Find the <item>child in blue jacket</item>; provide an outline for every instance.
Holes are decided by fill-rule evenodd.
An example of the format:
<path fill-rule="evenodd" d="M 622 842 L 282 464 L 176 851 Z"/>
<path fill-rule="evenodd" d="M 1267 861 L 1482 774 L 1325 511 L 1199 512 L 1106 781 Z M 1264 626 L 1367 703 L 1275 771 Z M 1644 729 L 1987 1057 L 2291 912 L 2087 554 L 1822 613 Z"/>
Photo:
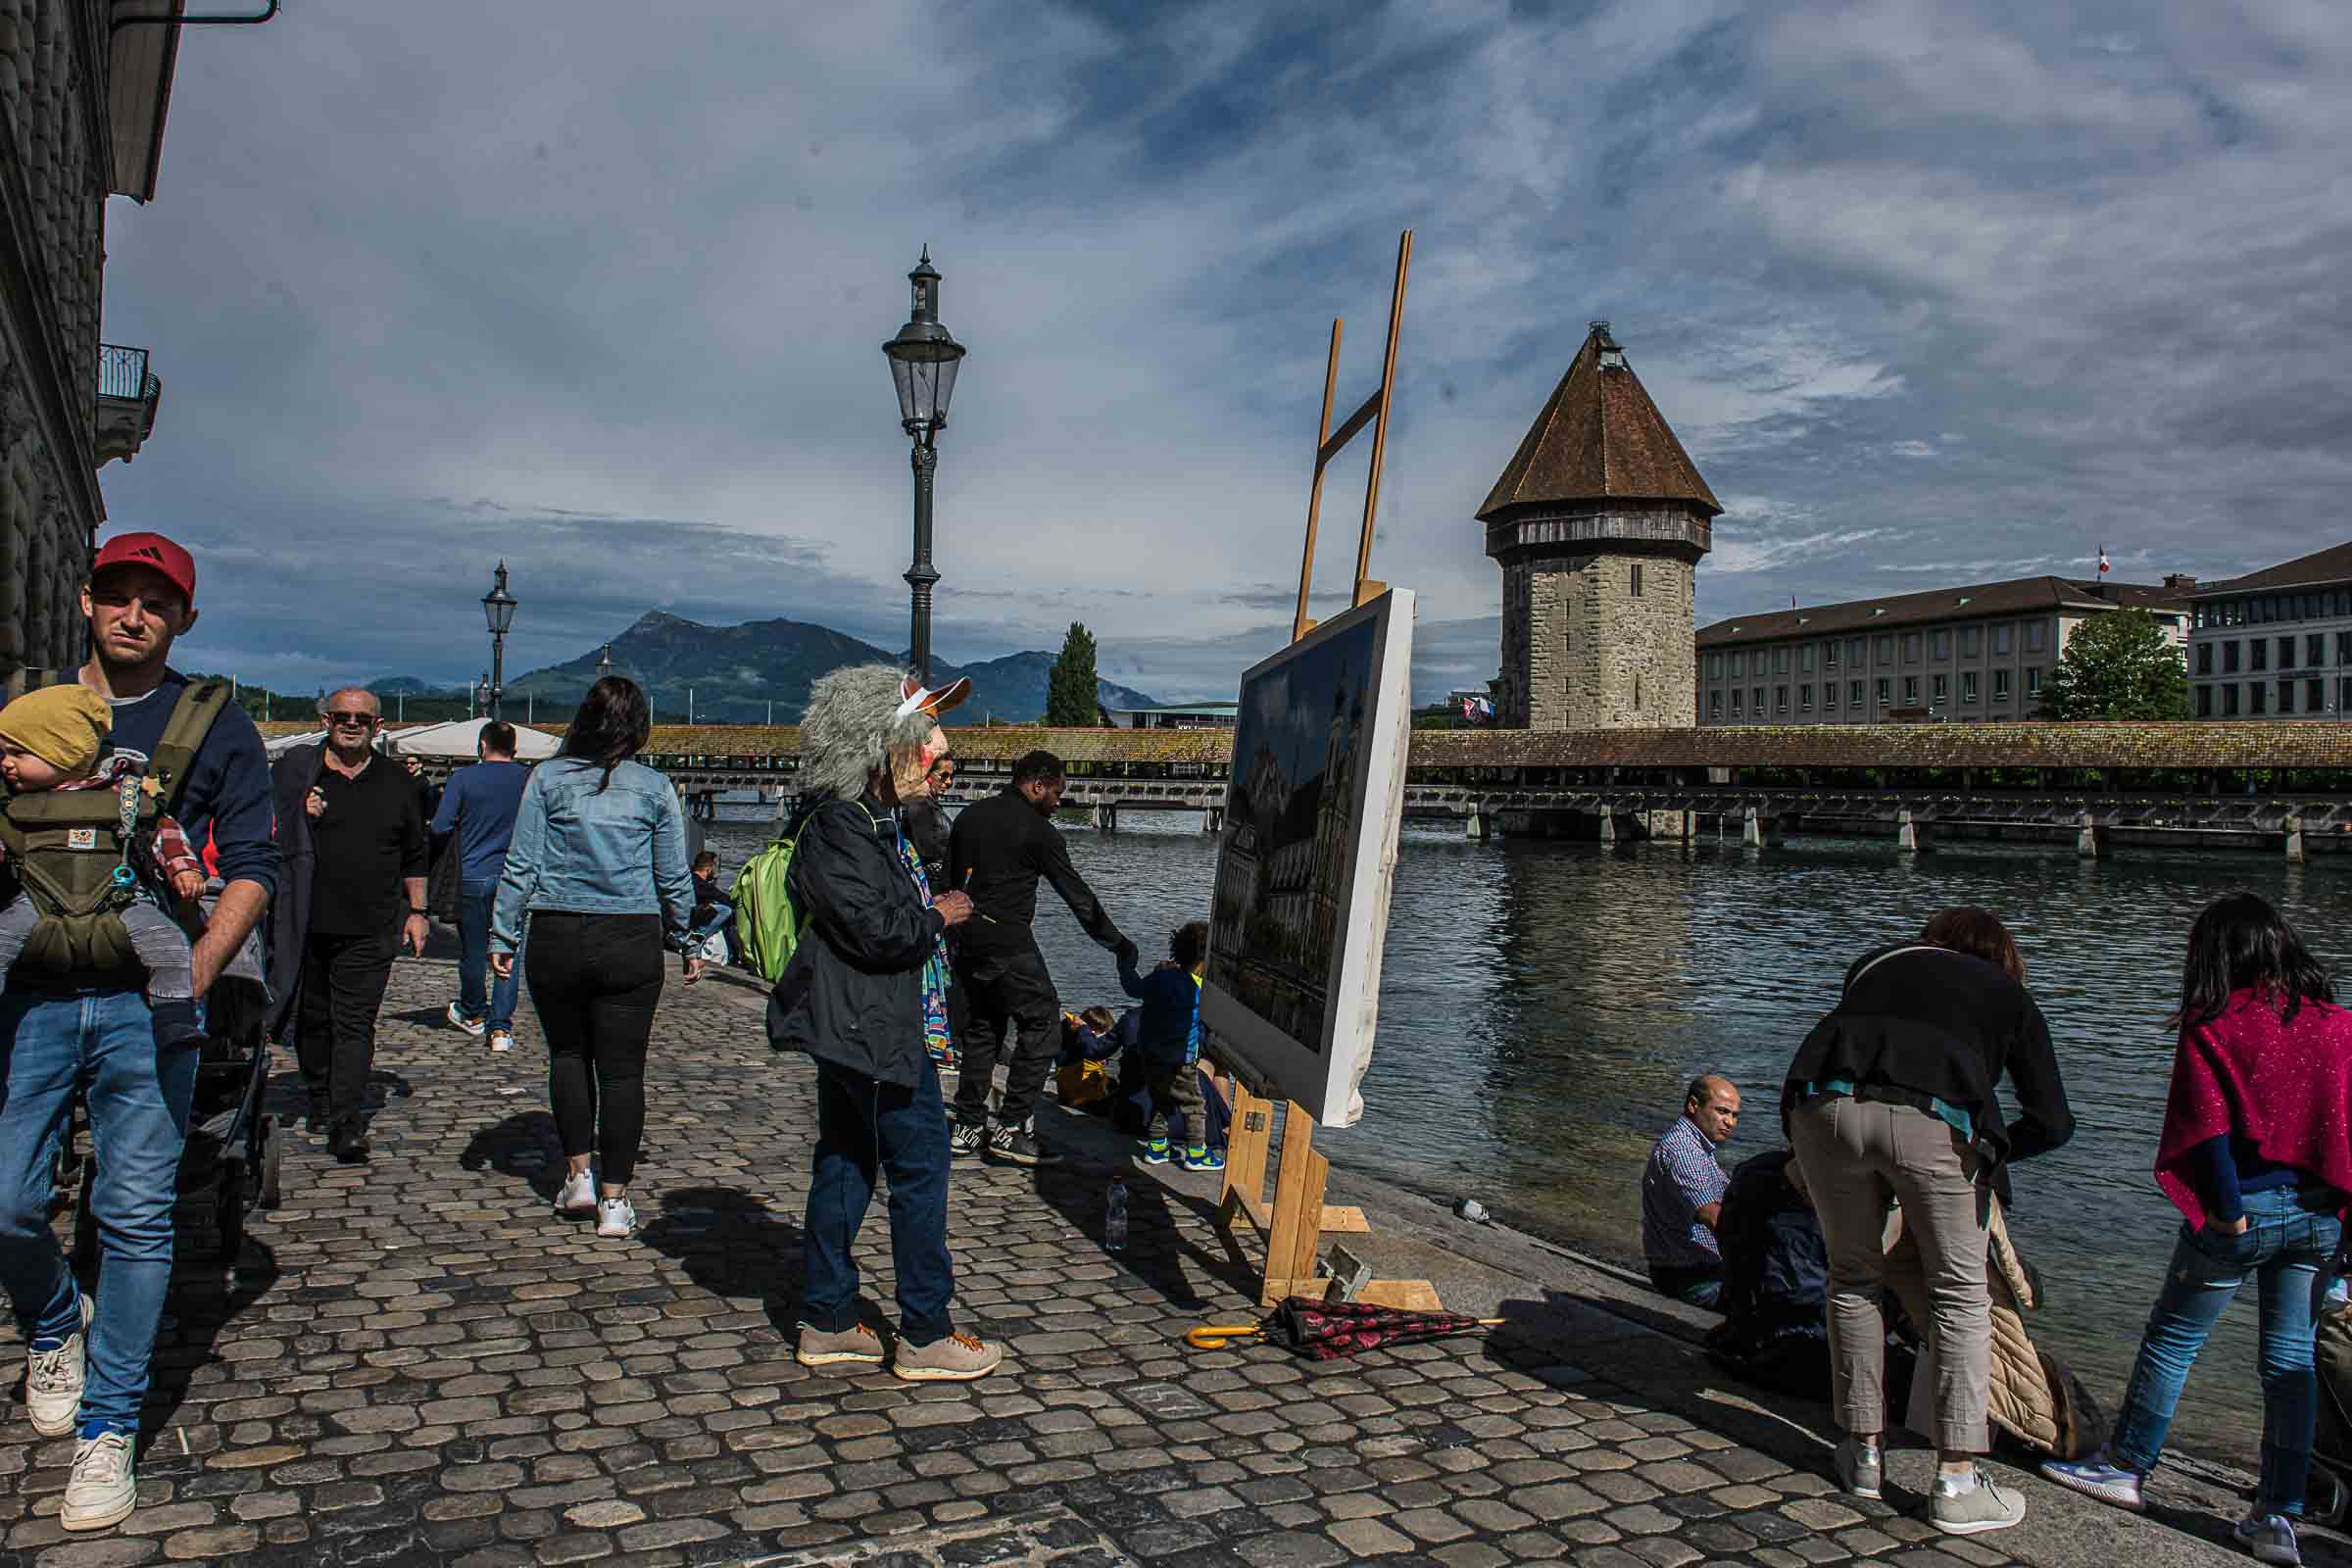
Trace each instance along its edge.
<path fill-rule="evenodd" d="M 1200 1049 L 1199 1003 L 1209 933 L 1208 922 L 1196 920 L 1172 933 L 1169 959 L 1147 976 L 1138 972 L 1130 948 L 1121 962 L 1121 984 L 1128 995 L 1142 1002 L 1138 1047 L 1147 1074 L 1152 1108 L 1143 1156 L 1147 1163 L 1167 1163 L 1174 1144 L 1178 1161 L 1186 1170 L 1221 1170 L 1224 1157 L 1205 1144 L 1206 1128 L 1197 1067 Z"/>

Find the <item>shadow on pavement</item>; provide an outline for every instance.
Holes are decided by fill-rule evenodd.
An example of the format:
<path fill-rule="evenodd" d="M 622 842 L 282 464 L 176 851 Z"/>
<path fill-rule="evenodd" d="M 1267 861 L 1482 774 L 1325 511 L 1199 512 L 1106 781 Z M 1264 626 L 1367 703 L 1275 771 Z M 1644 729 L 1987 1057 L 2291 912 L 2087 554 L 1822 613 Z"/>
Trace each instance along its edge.
<path fill-rule="evenodd" d="M 679 1261 L 694 1284 L 723 1298 L 756 1300 L 788 1344 L 796 1338 L 803 1271 L 803 1233 L 797 1220 L 777 1212 L 763 1197 L 729 1188 L 694 1187 L 668 1190 L 660 1197 L 654 1216 L 640 1226 L 639 1241 Z M 882 1329 L 888 1322 L 870 1300 L 860 1300 L 860 1317 Z"/>
<path fill-rule="evenodd" d="M 194 1474 L 201 1468 L 204 1456 L 178 1453 L 175 1445 L 156 1442 L 180 1408 L 200 1371 L 222 1360 L 215 1348 L 223 1329 L 277 1283 L 281 1272 L 273 1250 L 248 1231 L 236 1266 L 227 1269 L 218 1261 L 209 1232 L 197 1246 L 183 1229 L 177 1249 L 177 1259 L 152 1364 L 152 1382 L 141 1417 L 142 1470 L 151 1474 Z"/>
<path fill-rule="evenodd" d="M 543 1108 L 519 1112 L 476 1134 L 460 1156 L 461 1167 L 468 1172 L 492 1168 L 501 1174 L 526 1182 L 541 1200 L 552 1203 L 560 1188 L 563 1165 L 554 1116 Z"/>
<path fill-rule="evenodd" d="M 1107 1117 L 1087 1115 L 1045 1101 L 1037 1119 L 1050 1147 L 1065 1155 L 1063 1163 L 1034 1169 L 1036 1194 L 1098 1250 L 1103 1246 L 1108 1190 L 1112 1176 L 1124 1176 L 1129 1196 L 1129 1245 L 1123 1252 L 1103 1254 L 1184 1312 L 1204 1306 L 1199 1281 L 1203 1275 L 1245 1295 L 1255 1295 L 1255 1282 L 1225 1251 L 1189 1241 L 1185 1216 L 1196 1226 L 1211 1227 L 1217 1207 L 1217 1178 L 1188 1176 L 1174 1165 L 1145 1166 L 1135 1158 L 1139 1141 L 1119 1131 Z M 1174 1185 L 1180 1181 L 1206 1184 L 1207 1197 Z"/>

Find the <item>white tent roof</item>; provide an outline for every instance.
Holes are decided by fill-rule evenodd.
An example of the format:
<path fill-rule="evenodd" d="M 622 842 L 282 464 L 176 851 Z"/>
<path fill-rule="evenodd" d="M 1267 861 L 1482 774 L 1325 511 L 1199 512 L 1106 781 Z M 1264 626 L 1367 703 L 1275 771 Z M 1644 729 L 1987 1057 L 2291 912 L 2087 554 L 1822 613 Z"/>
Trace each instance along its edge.
<path fill-rule="evenodd" d="M 267 755 L 273 760 L 295 748 L 317 746 L 323 740 L 325 733 L 321 730 L 301 734 L 282 736 L 265 742 Z"/>
<path fill-rule="evenodd" d="M 490 720 L 477 718 L 410 727 L 391 733 L 387 749 L 392 755 L 472 760 L 477 756 L 478 731 Z M 516 725 L 517 760 L 538 761 L 555 756 L 559 747 L 555 736 L 526 726 Z"/>

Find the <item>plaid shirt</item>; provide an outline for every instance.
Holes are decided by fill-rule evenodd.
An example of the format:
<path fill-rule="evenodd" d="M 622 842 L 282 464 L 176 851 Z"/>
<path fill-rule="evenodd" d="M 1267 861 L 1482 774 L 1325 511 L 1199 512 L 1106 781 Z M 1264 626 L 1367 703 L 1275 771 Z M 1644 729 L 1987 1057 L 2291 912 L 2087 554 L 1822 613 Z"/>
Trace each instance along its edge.
<path fill-rule="evenodd" d="M 1642 1227 L 1644 1255 L 1649 1264 L 1673 1268 L 1720 1268 L 1722 1254 L 1714 1232 L 1694 1218 L 1697 1208 L 1720 1200 L 1729 1184 L 1712 1145 L 1688 1115 L 1680 1117 L 1658 1142 L 1646 1163 L 1642 1184 Z"/>

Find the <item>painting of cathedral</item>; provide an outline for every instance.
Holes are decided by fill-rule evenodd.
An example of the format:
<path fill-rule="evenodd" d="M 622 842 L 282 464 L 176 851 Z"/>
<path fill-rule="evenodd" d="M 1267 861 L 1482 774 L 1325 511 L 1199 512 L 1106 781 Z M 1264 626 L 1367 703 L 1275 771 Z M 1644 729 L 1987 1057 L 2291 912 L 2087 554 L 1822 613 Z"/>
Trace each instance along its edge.
<path fill-rule="evenodd" d="M 1398 590 L 1339 617 L 1247 673 L 1243 682 L 1211 916 L 1211 949 L 1203 994 L 1202 1022 L 1220 1046 L 1329 1125 L 1347 1125 L 1360 1106 L 1352 1096 L 1368 1054 L 1377 1005 L 1378 970 L 1400 814 L 1408 729 L 1411 594 Z"/>

